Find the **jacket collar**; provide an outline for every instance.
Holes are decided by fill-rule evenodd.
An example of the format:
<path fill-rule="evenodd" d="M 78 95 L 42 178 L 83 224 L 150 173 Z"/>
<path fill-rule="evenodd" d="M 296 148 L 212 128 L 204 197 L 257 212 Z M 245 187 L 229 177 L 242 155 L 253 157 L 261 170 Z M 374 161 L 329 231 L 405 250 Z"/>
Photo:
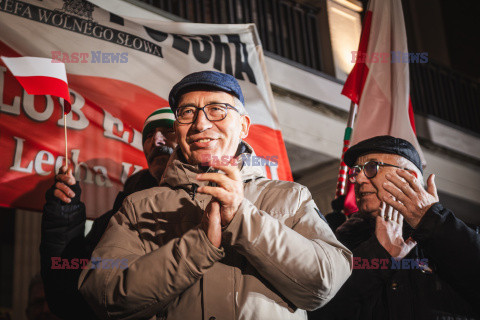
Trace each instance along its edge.
<path fill-rule="evenodd" d="M 187 163 L 178 145 L 174 152 L 170 158 L 164 173 L 160 181 L 160 185 L 167 185 L 173 188 L 182 188 L 188 191 L 192 190 L 192 186 L 195 190 L 199 186 L 204 186 L 208 184 L 208 181 L 200 181 L 196 180 L 196 175 L 201 173 L 214 171 L 210 166 L 207 171 L 198 165 L 192 165 Z M 242 155 L 251 156 L 255 156 L 253 148 L 242 140 L 237 153 L 237 157 L 241 175 L 244 182 L 261 177 L 265 177 L 264 169 L 260 166 L 244 165 Z"/>

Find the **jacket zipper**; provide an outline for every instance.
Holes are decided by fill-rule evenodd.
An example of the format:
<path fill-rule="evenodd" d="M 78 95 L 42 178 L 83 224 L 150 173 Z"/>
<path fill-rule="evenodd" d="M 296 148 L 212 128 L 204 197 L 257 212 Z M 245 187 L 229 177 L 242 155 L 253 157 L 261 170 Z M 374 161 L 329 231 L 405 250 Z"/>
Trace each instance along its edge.
<path fill-rule="evenodd" d="M 194 200 L 195 198 L 196 193 L 199 186 L 198 184 L 192 183 L 192 186 L 190 194 L 191 194 L 191 199 Z"/>

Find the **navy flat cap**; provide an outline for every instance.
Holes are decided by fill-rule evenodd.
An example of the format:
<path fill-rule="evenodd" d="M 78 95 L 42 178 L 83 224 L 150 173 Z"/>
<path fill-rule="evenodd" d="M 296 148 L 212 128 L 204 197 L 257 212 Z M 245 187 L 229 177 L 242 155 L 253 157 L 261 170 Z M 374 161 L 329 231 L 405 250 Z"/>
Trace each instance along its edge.
<path fill-rule="evenodd" d="M 411 143 L 403 139 L 385 135 L 383 136 L 378 136 L 362 141 L 351 147 L 345 152 L 344 161 L 349 167 L 353 167 L 357 159 L 361 156 L 373 153 L 380 153 L 395 154 L 407 159 L 413 163 L 423 174 L 422 163 L 419 155 L 417 151 Z"/>
<path fill-rule="evenodd" d="M 244 97 L 240 86 L 237 80 L 232 76 L 228 74 L 212 71 L 203 71 L 192 73 L 186 76 L 171 89 L 169 96 L 169 103 L 171 108 L 174 113 L 183 94 L 193 91 L 204 90 L 212 90 L 212 89 L 229 93 L 235 96 L 244 104 Z M 243 109 L 238 111 L 244 111 Z"/>

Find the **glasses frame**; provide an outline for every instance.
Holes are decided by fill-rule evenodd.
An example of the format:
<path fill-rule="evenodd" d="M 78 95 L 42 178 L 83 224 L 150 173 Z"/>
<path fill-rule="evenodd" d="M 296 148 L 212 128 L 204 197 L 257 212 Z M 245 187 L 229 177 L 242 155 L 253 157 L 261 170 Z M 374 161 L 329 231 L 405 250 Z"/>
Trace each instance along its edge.
<path fill-rule="evenodd" d="M 370 160 L 361 165 L 356 165 L 350 168 L 347 173 L 349 181 L 352 183 L 356 183 L 357 177 L 360 172 L 363 171 L 365 176 L 369 179 L 373 179 L 378 173 L 380 165 L 381 166 L 385 166 L 394 167 L 405 170 L 409 170 L 409 169 L 395 165 L 386 163 L 379 161 L 374 160 Z M 367 174 L 364 167 L 370 163 L 375 163 L 376 165 L 376 170 L 374 175 L 370 177 Z M 357 171 L 358 169 L 358 172 L 354 175 L 350 175 L 350 171 L 355 169 Z"/>
<path fill-rule="evenodd" d="M 228 113 L 228 109 L 232 109 L 239 113 L 240 115 L 240 112 L 233 106 L 228 103 L 209 103 L 200 108 L 201 107 L 192 106 L 190 105 L 179 107 L 175 110 L 175 117 L 179 124 L 190 124 L 194 123 L 197 119 L 199 112 L 199 111 L 196 112 L 191 122 L 182 122 L 179 120 L 178 113 L 179 110 L 184 107 L 195 107 L 196 110 L 202 110 L 205 116 L 209 121 L 214 122 L 221 121 L 225 119 L 227 117 Z M 209 118 L 205 110 L 206 106 L 207 107 L 212 105 L 220 105 L 226 107 L 226 110 L 225 115 L 222 119 L 214 120 L 209 119 Z"/>

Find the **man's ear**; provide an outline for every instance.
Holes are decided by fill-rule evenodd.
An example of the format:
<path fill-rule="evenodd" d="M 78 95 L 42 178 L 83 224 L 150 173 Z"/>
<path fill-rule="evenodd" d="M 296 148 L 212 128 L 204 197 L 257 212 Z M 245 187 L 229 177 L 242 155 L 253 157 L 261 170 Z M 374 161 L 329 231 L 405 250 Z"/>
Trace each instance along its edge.
<path fill-rule="evenodd" d="M 250 126 L 251 124 L 251 120 L 249 116 L 248 115 L 245 115 L 241 116 L 241 130 L 240 137 L 241 139 L 245 139 L 248 135 Z"/>

